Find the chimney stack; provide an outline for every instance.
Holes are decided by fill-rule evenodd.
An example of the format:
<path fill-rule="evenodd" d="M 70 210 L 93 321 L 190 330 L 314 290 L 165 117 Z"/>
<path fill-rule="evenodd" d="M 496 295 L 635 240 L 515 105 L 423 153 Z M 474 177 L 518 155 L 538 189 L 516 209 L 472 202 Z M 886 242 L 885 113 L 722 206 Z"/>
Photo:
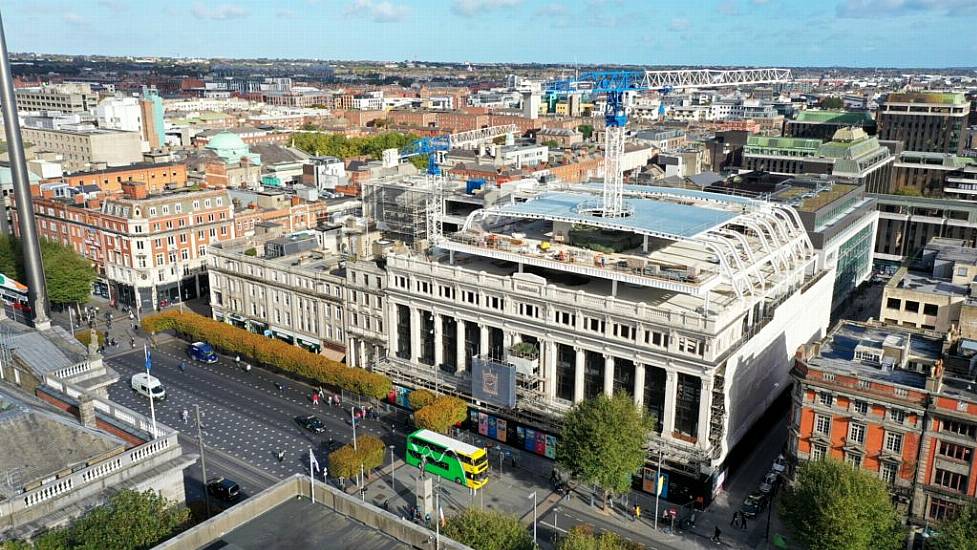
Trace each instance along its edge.
<path fill-rule="evenodd" d="M 79 401 L 78 407 L 79 413 L 79 419 L 83 426 L 93 429 L 97 427 L 97 420 L 93 397 L 87 393 L 83 393 L 78 397 Z"/>

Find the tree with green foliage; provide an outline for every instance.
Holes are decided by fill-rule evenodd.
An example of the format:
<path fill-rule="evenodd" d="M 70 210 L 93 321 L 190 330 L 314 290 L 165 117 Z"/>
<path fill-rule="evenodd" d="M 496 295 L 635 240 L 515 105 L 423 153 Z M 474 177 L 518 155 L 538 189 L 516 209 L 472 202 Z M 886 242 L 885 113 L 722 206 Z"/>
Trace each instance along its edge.
<path fill-rule="evenodd" d="M 644 546 L 625 539 L 615 533 L 607 531 L 597 533 L 591 525 L 582 524 L 571 528 L 557 546 L 558 550 L 642 550 Z"/>
<path fill-rule="evenodd" d="M 435 401 L 436 397 L 434 393 L 428 390 L 421 388 L 423 389 L 415 389 L 408 394 L 408 402 L 412 410 L 418 410 L 430 404 Z"/>
<path fill-rule="evenodd" d="M 956 516 L 941 523 L 937 529 L 937 533 L 926 545 L 927 549 L 940 550 L 977 550 L 977 503 L 971 502 L 958 512 Z"/>
<path fill-rule="evenodd" d="M 550 140 L 543 141 L 542 144 L 543 145 L 551 149 L 559 148 L 559 143 L 555 140 L 550 139 Z"/>
<path fill-rule="evenodd" d="M 885 483 L 876 476 L 838 461 L 829 459 L 803 463 L 798 469 L 794 485 L 788 489 L 783 498 L 781 515 L 804 547 L 814 550 L 844 548 L 850 550 L 895 550 L 903 545 L 905 537 Z"/>
<path fill-rule="evenodd" d="M 526 527 L 521 524 L 517 516 L 494 511 L 475 508 L 469 508 L 463 512 L 448 519 L 442 532 L 447 536 L 463 544 L 479 550 L 530 550 L 534 547 L 532 537 Z"/>
<path fill-rule="evenodd" d="M 124 490 L 112 496 L 108 503 L 94 509 L 78 519 L 67 528 L 50 531 L 34 539 L 32 544 L 19 542 L 2 547 L 19 550 L 32 548 L 36 550 L 99 549 L 130 550 L 149 549 L 178 533 L 188 525 L 189 511 L 181 505 L 173 505 L 152 489 L 142 492 Z"/>
<path fill-rule="evenodd" d="M 90 297 L 93 283 L 98 276 L 91 261 L 81 256 L 71 248 L 56 241 L 41 239 L 40 244 L 41 253 L 49 299 L 52 303 L 63 304 L 86 303 Z M 20 242 L 12 237 L 0 236 L 0 273 L 16 278 L 19 282 L 27 282 Z"/>
<path fill-rule="evenodd" d="M 467 404 L 462 400 L 453 396 L 439 396 L 427 405 L 414 412 L 414 422 L 419 428 L 431 430 L 440 433 L 447 433 L 454 426 L 464 421 L 467 415 Z"/>
<path fill-rule="evenodd" d="M 556 462 L 576 478 L 590 484 L 595 484 L 604 490 L 604 507 L 611 493 L 622 494 L 630 489 L 633 475 L 644 464 L 646 456 L 644 445 L 655 420 L 634 404 L 633 400 L 627 393 L 618 393 L 611 397 L 601 395 L 577 404 L 565 417 L 560 443 L 557 447 Z"/>
<path fill-rule="evenodd" d="M 844 109 L 844 101 L 840 97 L 832 96 L 822 98 L 819 102 L 819 106 L 824 109 Z"/>
<path fill-rule="evenodd" d="M 594 129 L 592 125 L 585 124 L 577 127 L 577 129 L 583 136 L 584 140 L 589 140 L 593 133 Z"/>
<path fill-rule="evenodd" d="M 341 134 L 308 132 L 295 135 L 292 139 L 293 146 L 311 154 L 333 156 L 345 159 L 353 157 L 365 156 L 375 159 L 380 159 L 383 150 L 392 148 L 400 149 L 419 139 L 416 135 L 396 132 L 390 132 L 364 137 L 348 137 Z"/>
<path fill-rule="evenodd" d="M 902 186 L 895 190 L 893 194 L 895 195 L 904 196 L 918 197 L 922 196 L 922 192 L 918 189 L 914 187 L 906 186 Z"/>

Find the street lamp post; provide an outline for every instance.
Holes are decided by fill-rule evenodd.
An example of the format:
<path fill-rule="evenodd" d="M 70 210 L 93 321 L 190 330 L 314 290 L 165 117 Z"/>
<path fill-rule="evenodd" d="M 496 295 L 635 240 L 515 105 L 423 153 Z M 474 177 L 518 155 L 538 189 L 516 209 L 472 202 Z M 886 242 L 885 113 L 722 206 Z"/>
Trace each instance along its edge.
<path fill-rule="evenodd" d="M 768 512 L 765 531 L 765 541 L 769 541 L 770 530 L 772 511 L 776 494 L 778 491 L 780 483 L 787 481 L 785 477 L 782 473 L 776 473 L 778 481 L 777 486 L 774 487 L 770 494 L 770 501 L 768 507 Z"/>
<path fill-rule="evenodd" d="M 657 532 L 658 526 L 660 492 L 661 494 L 660 486 L 662 482 L 661 479 L 661 472 L 663 451 L 660 447 L 659 451 L 658 466 L 655 482 L 655 503 L 654 528 Z"/>
<path fill-rule="evenodd" d="M 355 405 L 351 405 L 351 416 L 352 428 L 353 446 L 355 451 L 357 448 L 356 423 L 356 417 L 355 413 L 356 409 Z"/>
<path fill-rule="evenodd" d="M 390 446 L 389 444 L 391 461 L 390 465 L 391 469 L 391 489 L 396 497 L 396 483 L 394 463 L 394 455 L 395 445 L 391 444 Z"/>
<path fill-rule="evenodd" d="M 538 546 L 537 545 L 537 492 L 535 491 L 527 496 L 533 498 L 533 537 L 534 547 Z"/>

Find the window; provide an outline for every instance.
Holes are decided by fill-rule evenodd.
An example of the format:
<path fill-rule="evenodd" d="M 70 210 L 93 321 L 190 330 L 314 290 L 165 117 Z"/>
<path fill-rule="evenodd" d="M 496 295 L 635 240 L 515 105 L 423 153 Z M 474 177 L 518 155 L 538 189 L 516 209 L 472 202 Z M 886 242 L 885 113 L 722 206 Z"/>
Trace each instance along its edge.
<path fill-rule="evenodd" d="M 575 326 L 576 319 L 575 314 L 566 311 L 554 310 L 555 320 L 556 323 L 568 326 Z"/>
<path fill-rule="evenodd" d="M 814 428 L 816 433 L 824 435 L 830 435 L 830 425 L 831 417 L 824 415 L 815 415 L 815 419 Z"/>
<path fill-rule="evenodd" d="M 971 438 L 972 439 L 977 438 L 977 425 L 953 420 L 942 420 L 940 431 L 953 433 L 959 435 Z"/>
<path fill-rule="evenodd" d="M 540 309 L 538 305 L 519 303 L 518 308 L 519 314 L 528 317 L 535 318 L 539 318 L 539 313 Z"/>
<path fill-rule="evenodd" d="M 925 315 L 934 316 L 938 315 L 938 305 L 934 304 L 924 304 L 923 311 Z"/>
<path fill-rule="evenodd" d="M 908 312 L 919 312 L 919 302 L 915 301 L 906 301 L 905 304 L 904 310 Z"/>
<path fill-rule="evenodd" d="M 149 214 L 152 218 L 153 217 L 157 216 L 157 210 L 155 207 L 151 207 L 150 209 L 149 207 Z"/>
<path fill-rule="evenodd" d="M 827 449 L 825 445 L 814 444 L 811 449 L 810 460 L 814 461 L 823 460 L 827 453 Z"/>
<path fill-rule="evenodd" d="M 455 296 L 455 292 L 454 288 L 449 286 L 439 285 L 439 296 L 450 300 L 454 300 Z M 368 277 L 364 277 L 364 282 L 368 283 Z"/>
<path fill-rule="evenodd" d="M 487 306 L 493 309 L 500 310 L 504 309 L 504 299 L 500 297 L 496 296 L 487 296 Z"/>
<path fill-rule="evenodd" d="M 829 393 L 825 392 L 821 392 L 819 395 L 819 403 L 828 407 L 832 406 L 833 402 L 833 395 Z"/>
<path fill-rule="evenodd" d="M 857 383 L 857 387 L 860 389 L 871 389 L 871 385 L 872 385 L 871 381 L 867 380 L 858 380 Z"/>
<path fill-rule="evenodd" d="M 417 281 L 417 288 L 418 292 L 424 293 L 429 295 L 431 291 L 431 283 L 427 281 Z"/>
<path fill-rule="evenodd" d="M 605 322 L 602 320 L 589 317 L 585 319 L 585 328 L 591 331 L 603 334 L 605 331 Z"/>
<path fill-rule="evenodd" d="M 850 466 L 855 469 L 861 468 L 861 462 L 862 458 L 861 455 L 853 453 L 846 453 L 845 458 L 845 462 Z"/>
<path fill-rule="evenodd" d="M 903 438 L 902 434 L 893 432 L 886 432 L 885 436 L 884 445 L 885 450 L 898 454 L 902 452 L 902 444 Z"/>
<path fill-rule="evenodd" d="M 853 402 L 853 409 L 855 413 L 862 415 L 867 415 L 869 410 L 868 403 L 863 401 L 857 400 Z"/>
<path fill-rule="evenodd" d="M 394 276 L 394 284 L 399 288 L 404 288 L 404 289 L 408 288 L 408 280 L 405 276 Z"/>
<path fill-rule="evenodd" d="M 940 441 L 937 452 L 940 456 L 956 460 L 965 461 L 969 462 L 973 455 L 973 449 L 971 448 L 956 444 L 943 441 Z"/>
<path fill-rule="evenodd" d="M 892 309 L 899 310 L 901 307 L 901 300 L 896 298 L 888 298 L 887 303 L 887 308 Z"/>
<path fill-rule="evenodd" d="M 894 408 L 889 410 L 889 416 L 890 420 L 894 422 L 902 425 L 905 421 L 906 414 L 904 410 Z"/>
<path fill-rule="evenodd" d="M 955 517 L 959 509 L 959 505 L 954 502 L 934 497 L 930 499 L 929 518 L 935 520 L 941 520 L 947 518 Z"/>
<path fill-rule="evenodd" d="M 887 462 L 882 462 L 880 465 L 880 477 L 885 483 L 890 484 L 896 483 L 895 482 L 898 470 L 898 464 Z"/>
<path fill-rule="evenodd" d="M 194 210 L 198 210 L 200 207 L 200 203 L 198 200 L 194 200 L 192 203 L 192 207 Z"/>
<path fill-rule="evenodd" d="M 174 205 L 174 212 L 177 213 L 181 213 L 182 211 L 182 203 L 177 203 L 175 204 Z"/>
<path fill-rule="evenodd" d="M 964 491 L 967 486 L 967 476 L 959 473 L 946 470 L 936 467 L 932 483 L 936 485 L 950 489 L 954 491 Z"/>
<path fill-rule="evenodd" d="M 678 337 L 678 351 L 697 355 L 701 355 L 702 351 L 700 342 L 695 339 L 683 337 Z"/>
<path fill-rule="evenodd" d="M 853 423 L 849 425 L 849 430 L 848 437 L 849 441 L 861 444 L 864 442 L 865 431 L 865 427 L 863 424 Z"/>
<path fill-rule="evenodd" d="M 668 336 L 667 334 L 653 331 L 646 332 L 646 342 L 659 347 L 667 347 L 669 342 Z"/>
<path fill-rule="evenodd" d="M 634 340 L 635 329 L 633 326 L 629 325 L 614 323 L 613 328 L 614 336 L 624 339 L 629 340 Z"/>

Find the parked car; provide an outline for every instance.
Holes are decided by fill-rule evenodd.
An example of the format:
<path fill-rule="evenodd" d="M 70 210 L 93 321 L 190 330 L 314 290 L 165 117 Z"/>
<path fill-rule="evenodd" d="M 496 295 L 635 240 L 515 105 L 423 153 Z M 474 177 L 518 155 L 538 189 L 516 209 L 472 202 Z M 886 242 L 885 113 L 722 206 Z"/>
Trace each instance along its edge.
<path fill-rule="evenodd" d="M 783 474 L 786 469 L 786 461 L 783 455 L 781 453 L 775 460 L 771 467 L 771 471 L 775 472 L 778 474 Z"/>
<path fill-rule="evenodd" d="M 767 496 L 757 493 L 753 493 L 746 497 L 742 506 L 741 511 L 746 518 L 751 519 L 755 517 L 767 507 Z"/>
<path fill-rule="evenodd" d="M 314 433 L 321 433 L 325 431 L 325 427 L 321 420 L 318 417 L 311 415 L 299 416 L 295 418 L 295 420 L 299 426 Z"/>
<path fill-rule="evenodd" d="M 208 481 L 207 486 L 207 490 L 210 495 L 220 500 L 227 502 L 236 502 L 241 496 L 239 485 L 234 481 L 221 477 L 217 477 Z"/>
<path fill-rule="evenodd" d="M 204 342 L 194 342 L 189 346 L 187 351 L 188 355 L 192 360 L 207 363 L 215 363 L 218 361 L 218 357 L 212 346 L 208 343 Z"/>

